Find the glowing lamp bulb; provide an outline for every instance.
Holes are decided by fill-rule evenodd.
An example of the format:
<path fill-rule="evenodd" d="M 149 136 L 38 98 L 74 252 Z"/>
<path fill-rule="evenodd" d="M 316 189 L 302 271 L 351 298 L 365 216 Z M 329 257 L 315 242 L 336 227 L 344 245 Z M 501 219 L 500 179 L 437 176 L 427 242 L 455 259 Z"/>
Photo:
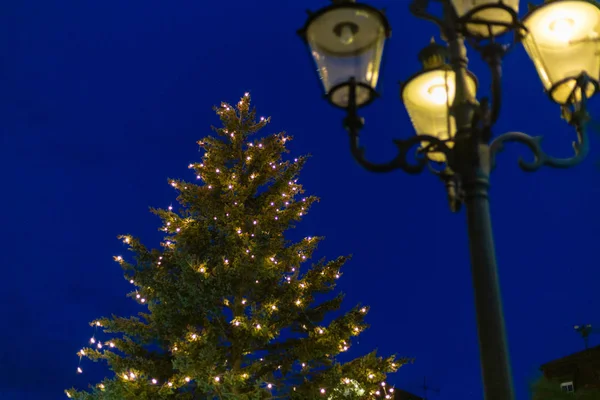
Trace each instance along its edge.
<path fill-rule="evenodd" d="M 152 379 L 152 383 L 155 384 L 157 384 L 157 380 L 156 379 Z"/>
<path fill-rule="evenodd" d="M 446 103 L 447 101 L 447 96 L 446 89 L 444 85 L 432 85 L 427 91 L 432 102 L 437 105 L 442 105 Z"/>
<path fill-rule="evenodd" d="M 559 18 L 552 21 L 549 26 L 550 31 L 559 39 L 563 41 L 569 41 L 572 35 L 574 29 L 575 23 L 574 19 L 568 18 Z"/>

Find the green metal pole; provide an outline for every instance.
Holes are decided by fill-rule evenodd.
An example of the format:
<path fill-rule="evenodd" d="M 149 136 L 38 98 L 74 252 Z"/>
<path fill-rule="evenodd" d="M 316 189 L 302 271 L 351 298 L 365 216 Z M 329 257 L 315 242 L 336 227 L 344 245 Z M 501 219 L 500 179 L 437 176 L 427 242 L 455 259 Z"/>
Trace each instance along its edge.
<path fill-rule="evenodd" d="M 488 196 L 490 166 L 489 147 L 475 133 L 472 126 L 473 115 L 477 109 L 477 101 L 468 90 L 466 78 L 468 62 L 463 38 L 459 35 L 449 40 L 451 63 L 456 76 L 456 93 L 454 102 L 451 107 L 451 113 L 455 119 L 457 128 L 454 163 L 453 167 L 460 175 L 465 193 L 465 200 L 470 248 L 481 365 L 485 400 L 514 400 L 514 395 L 497 270 Z"/>
<path fill-rule="evenodd" d="M 474 288 L 481 363 L 485 400 L 514 400 L 510 363 L 503 314 L 499 281 L 497 270 L 488 196 L 489 181 L 488 176 L 489 171 L 485 164 L 489 161 L 485 154 L 481 154 L 483 165 L 475 166 L 475 173 L 464 182 L 465 187 L 465 200 L 470 247 L 473 283 Z M 483 144 L 480 149 L 487 152 L 487 146 Z"/>

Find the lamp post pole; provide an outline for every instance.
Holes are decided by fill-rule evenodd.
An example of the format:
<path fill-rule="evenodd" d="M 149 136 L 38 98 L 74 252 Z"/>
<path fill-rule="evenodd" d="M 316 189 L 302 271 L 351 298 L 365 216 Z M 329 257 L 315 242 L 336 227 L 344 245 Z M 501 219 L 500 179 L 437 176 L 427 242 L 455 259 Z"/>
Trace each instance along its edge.
<path fill-rule="evenodd" d="M 456 95 L 450 111 L 455 117 L 457 128 L 455 150 L 459 156 L 454 168 L 461 177 L 466 211 L 471 259 L 471 266 L 473 282 L 481 366 L 484 390 L 486 400 L 514 400 L 514 394 L 502 306 L 488 198 L 489 176 L 491 168 L 489 153 L 489 147 L 472 128 L 473 115 L 477 106 L 476 101 L 469 93 L 466 86 L 467 66 L 466 50 L 463 38 L 458 35 L 449 39 L 450 62 L 456 77 Z"/>
<path fill-rule="evenodd" d="M 568 168 L 579 164 L 588 154 L 587 124 L 588 120 L 587 99 L 600 91 L 600 39 L 600 4 L 593 0 L 546 0 L 543 5 L 533 9 L 521 23 L 517 15 L 519 0 L 413 0 L 410 10 L 416 16 L 438 24 L 447 46 L 432 43 L 419 54 L 424 69 L 403 85 L 401 95 L 417 134 L 405 140 L 394 140 L 398 155 L 387 163 L 374 163 L 365 158 L 363 149 L 359 144 L 359 134 L 365 122 L 358 114 L 358 108 L 373 102 L 384 41 L 392 32 L 383 12 L 354 0 L 332 0 L 333 4 L 309 15 L 308 23 L 298 32 L 309 46 L 329 103 L 348 112 L 343 123 L 350 136 L 350 151 L 358 163 L 369 171 L 383 173 L 400 169 L 411 174 L 420 173 L 427 167 L 445 182 L 451 210 L 456 213 L 464 203 L 466 209 L 484 396 L 485 400 L 514 400 L 514 394 L 490 216 L 488 192 L 490 173 L 495 165 L 495 156 L 506 142 L 521 142 L 532 151 L 534 158 L 532 162 L 518 161 L 524 171 L 532 172 L 542 167 Z M 533 60 L 550 98 L 561 106 L 562 116 L 577 134 L 573 157 L 562 159 L 549 156 L 541 147 L 541 137 L 533 137 L 521 132 L 509 132 L 492 139 L 492 128 L 498 118 L 501 105 L 501 60 L 509 48 L 522 42 Z M 492 80 L 490 96 L 477 102 L 477 79 L 469 72 L 465 38 L 478 50 L 490 68 Z M 444 12 L 440 18 L 427 11 L 428 1 L 442 2 Z M 514 33 L 514 41 L 507 45 L 500 45 L 494 38 L 508 33 Z M 411 161 L 408 153 L 418 147 L 416 161 Z M 555 59 L 556 55 L 565 53 L 568 60 Z"/>

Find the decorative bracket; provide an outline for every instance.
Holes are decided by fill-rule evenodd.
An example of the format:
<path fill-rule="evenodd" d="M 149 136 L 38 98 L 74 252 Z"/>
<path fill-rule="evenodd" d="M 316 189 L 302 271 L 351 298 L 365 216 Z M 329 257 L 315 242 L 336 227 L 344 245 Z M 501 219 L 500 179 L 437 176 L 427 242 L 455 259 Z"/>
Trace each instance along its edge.
<path fill-rule="evenodd" d="M 417 174 L 422 172 L 429 162 L 425 154 L 429 151 L 444 153 L 448 161 L 452 156 L 452 151 L 444 141 L 433 136 L 429 135 L 417 135 L 405 140 L 395 140 L 393 141 L 399 153 L 390 161 L 385 163 L 374 163 L 366 159 L 364 155 L 364 148 L 359 145 L 358 131 L 348 128 L 350 135 L 350 146 L 351 152 L 358 163 L 366 169 L 372 172 L 382 173 L 389 172 L 400 169 L 410 174 Z M 415 149 L 415 162 L 409 162 L 409 153 L 414 147 L 425 144 L 425 148 L 429 150 Z"/>
<path fill-rule="evenodd" d="M 526 145 L 533 153 L 535 159 L 531 162 L 527 162 L 520 158 L 519 163 L 520 168 L 528 172 L 533 172 L 545 165 L 554 168 L 569 168 L 581 163 L 588 153 L 589 149 L 587 131 L 583 125 L 578 132 L 578 141 L 573 143 L 573 147 L 575 152 L 574 156 L 569 158 L 556 158 L 548 155 L 541 147 L 542 136 L 533 137 L 521 132 L 509 132 L 502 135 L 493 140 L 489 149 L 492 169 L 495 165 L 495 157 L 496 153 L 502 150 L 505 142 L 519 142 Z"/>
<path fill-rule="evenodd" d="M 542 136 L 533 137 L 521 132 L 509 132 L 501 135 L 492 141 L 489 148 L 491 164 L 492 169 L 495 165 L 495 157 L 496 153 L 502 150 L 505 142 L 519 142 L 526 145 L 533 153 L 535 159 L 531 162 L 526 162 L 522 159 L 519 159 L 519 165 L 524 171 L 531 172 L 535 171 L 545 165 L 554 168 L 569 168 L 579 164 L 584 160 L 589 151 L 589 142 L 587 128 L 590 119 L 587 109 L 587 97 L 586 90 L 590 81 L 589 76 L 584 73 L 577 78 L 577 82 L 572 91 L 568 104 L 563 105 L 563 117 L 571 125 L 575 127 L 577 135 L 577 142 L 573 142 L 574 156 L 569 158 L 558 158 L 552 157 L 545 153 L 541 146 Z"/>

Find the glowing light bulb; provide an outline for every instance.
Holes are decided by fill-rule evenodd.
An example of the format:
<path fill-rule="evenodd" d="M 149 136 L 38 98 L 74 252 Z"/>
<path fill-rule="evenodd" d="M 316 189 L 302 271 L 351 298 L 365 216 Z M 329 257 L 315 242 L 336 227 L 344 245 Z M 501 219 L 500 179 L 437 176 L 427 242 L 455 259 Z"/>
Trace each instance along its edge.
<path fill-rule="evenodd" d="M 115 346 L 114 342 L 110 342 L 109 345 L 111 348 L 114 348 Z"/>
<path fill-rule="evenodd" d="M 436 84 L 428 88 L 427 92 L 432 102 L 437 105 L 441 105 L 446 104 L 447 100 L 447 94 L 445 85 L 440 84 Z"/>
<path fill-rule="evenodd" d="M 101 349 L 103 347 L 101 343 L 98 343 L 97 345 L 98 349 Z"/>
<path fill-rule="evenodd" d="M 80 374 L 83 372 L 81 368 L 79 366 L 77 369 L 77 373 L 81 373 Z"/>
<path fill-rule="evenodd" d="M 133 379 L 135 379 L 136 376 L 135 375 L 132 371 L 130 374 L 130 378 Z"/>
<path fill-rule="evenodd" d="M 261 329 L 261 325 L 259 324 L 256 325 L 257 330 L 260 330 Z"/>
<path fill-rule="evenodd" d="M 269 383 L 267 386 L 269 390 L 270 389 L 271 389 L 273 385 Z"/>
<path fill-rule="evenodd" d="M 549 24 L 549 28 L 556 37 L 562 41 L 568 42 L 572 36 L 575 24 L 574 20 L 570 18 L 559 18 L 554 20 Z"/>
<path fill-rule="evenodd" d="M 321 388 L 320 391 L 321 394 L 325 394 L 326 390 L 323 388 Z"/>
<path fill-rule="evenodd" d="M 153 378 L 152 380 L 152 384 L 157 384 L 157 380 Z"/>
<path fill-rule="evenodd" d="M 221 381 L 220 380 L 220 376 L 219 378 L 218 376 L 213 379 L 217 382 Z"/>
<path fill-rule="evenodd" d="M 185 381 L 188 382 L 190 382 L 190 377 L 185 377 Z"/>
<path fill-rule="evenodd" d="M 173 386 L 173 383 L 172 382 L 168 382 L 168 386 L 171 387 Z"/>
<path fill-rule="evenodd" d="M 95 338 L 93 337 L 90 339 L 90 343 L 94 344 L 95 342 Z"/>

